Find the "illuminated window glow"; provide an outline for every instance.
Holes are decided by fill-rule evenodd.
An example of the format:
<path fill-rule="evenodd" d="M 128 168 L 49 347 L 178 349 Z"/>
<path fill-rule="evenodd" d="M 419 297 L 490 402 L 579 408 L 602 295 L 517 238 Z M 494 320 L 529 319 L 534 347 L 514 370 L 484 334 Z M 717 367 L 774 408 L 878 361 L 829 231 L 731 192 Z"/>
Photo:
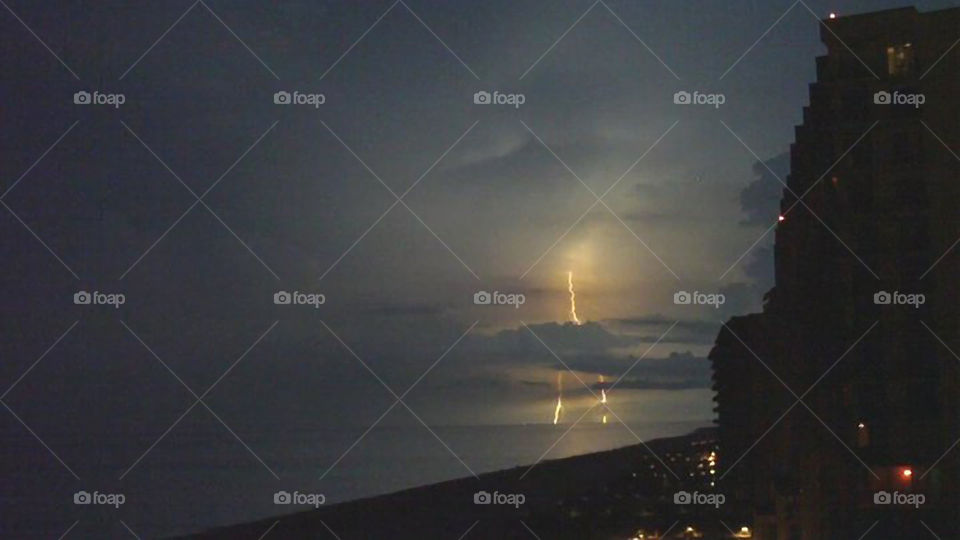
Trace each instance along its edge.
<path fill-rule="evenodd" d="M 914 63 L 914 54 L 910 42 L 902 45 L 892 46 L 887 47 L 886 54 L 887 52 L 888 74 L 894 76 L 898 76 L 906 74 L 912 71 Z"/>

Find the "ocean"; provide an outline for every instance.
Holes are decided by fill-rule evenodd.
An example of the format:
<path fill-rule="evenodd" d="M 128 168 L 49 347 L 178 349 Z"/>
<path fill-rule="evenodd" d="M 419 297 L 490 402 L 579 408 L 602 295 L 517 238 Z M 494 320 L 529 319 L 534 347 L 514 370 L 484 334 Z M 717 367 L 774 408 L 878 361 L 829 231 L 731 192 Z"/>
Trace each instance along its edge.
<path fill-rule="evenodd" d="M 631 424 L 632 433 L 621 424 L 582 423 L 553 446 L 569 425 L 453 426 L 432 428 L 439 440 L 423 426 L 377 426 L 335 464 L 366 428 L 274 433 L 242 434 L 242 443 L 223 426 L 213 421 L 173 430 L 131 469 L 132 463 L 154 442 L 146 438 L 100 436 L 80 454 L 70 448 L 72 441 L 43 439 L 82 478 L 79 482 L 25 430 L 3 444 L 4 474 L 0 536 L 7 538 L 58 538 L 69 529 L 68 538 L 163 537 L 295 512 L 311 507 L 274 504 L 275 493 L 284 492 L 327 505 L 457 478 L 534 463 L 550 449 L 544 459 L 554 459 L 637 444 L 637 436 L 645 440 L 685 434 L 710 422 Z M 82 490 L 108 504 L 74 504 L 74 494 Z M 244 447 L 244 442 L 263 462 Z"/>

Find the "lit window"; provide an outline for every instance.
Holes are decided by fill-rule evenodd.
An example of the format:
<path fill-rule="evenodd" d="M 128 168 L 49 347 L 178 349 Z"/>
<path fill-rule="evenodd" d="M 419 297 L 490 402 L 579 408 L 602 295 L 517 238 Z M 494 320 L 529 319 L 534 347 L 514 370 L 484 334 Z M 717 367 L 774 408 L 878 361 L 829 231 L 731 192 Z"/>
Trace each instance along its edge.
<path fill-rule="evenodd" d="M 864 422 L 860 422 L 857 426 L 857 430 L 856 437 L 858 447 L 862 448 L 866 447 L 870 445 L 870 434 L 869 429 Z"/>
<path fill-rule="evenodd" d="M 888 46 L 886 52 L 887 56 L 888 74 L 892 76 L 901 76 L 907 74 L 912 71 L 914 62 L 914 53 L 911 43 L 895 46 Z"/>

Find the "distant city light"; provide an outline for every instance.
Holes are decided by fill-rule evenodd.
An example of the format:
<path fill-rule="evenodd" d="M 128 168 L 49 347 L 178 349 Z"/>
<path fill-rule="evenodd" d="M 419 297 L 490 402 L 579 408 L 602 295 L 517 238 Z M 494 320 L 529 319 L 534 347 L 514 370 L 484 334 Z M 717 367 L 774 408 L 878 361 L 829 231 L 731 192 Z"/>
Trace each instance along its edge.
<path fill-rule="evenodd" d="M 778 217 L 778 221 L 781 222 L 785 221 L 785 216 L 783 215 L 779 215 Z"/>
<path fill-rule="evenodd" d="M 833 12 L 832 11 L 829 15 L 829 19 L 835 19 L 837 18 L 837 14 Z"/>
<path fill-rule="evenodd" d="M 862 422 L 860 422 L 857 427 L 859 428 L 857 429 L 863 429 L 865 428 L 865 424 Z"/>
<path fill-rule="evenodd" d="M 908 468 L 904 468 L 901 472 L 901 474 L 904 478 L 908 478 L 912 477 L 913 472 L 911 468 L 907 467 Z"/>

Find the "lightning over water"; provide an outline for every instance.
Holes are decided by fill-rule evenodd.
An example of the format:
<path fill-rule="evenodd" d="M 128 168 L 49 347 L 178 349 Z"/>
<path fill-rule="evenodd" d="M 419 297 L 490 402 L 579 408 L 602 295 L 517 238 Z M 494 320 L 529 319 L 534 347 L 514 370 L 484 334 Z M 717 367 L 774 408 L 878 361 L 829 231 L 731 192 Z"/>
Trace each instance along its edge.
<path fill-rule="evenodd" d="M 581 325 L 582 324 L 578 317 L 576 310 L 576 297 L 574 289 L 573 280 L 573 275 L 572 271 L 568 271 L 568 289 L 570 296 L 570 316 L 573 323 L 577 325 Z"/>

